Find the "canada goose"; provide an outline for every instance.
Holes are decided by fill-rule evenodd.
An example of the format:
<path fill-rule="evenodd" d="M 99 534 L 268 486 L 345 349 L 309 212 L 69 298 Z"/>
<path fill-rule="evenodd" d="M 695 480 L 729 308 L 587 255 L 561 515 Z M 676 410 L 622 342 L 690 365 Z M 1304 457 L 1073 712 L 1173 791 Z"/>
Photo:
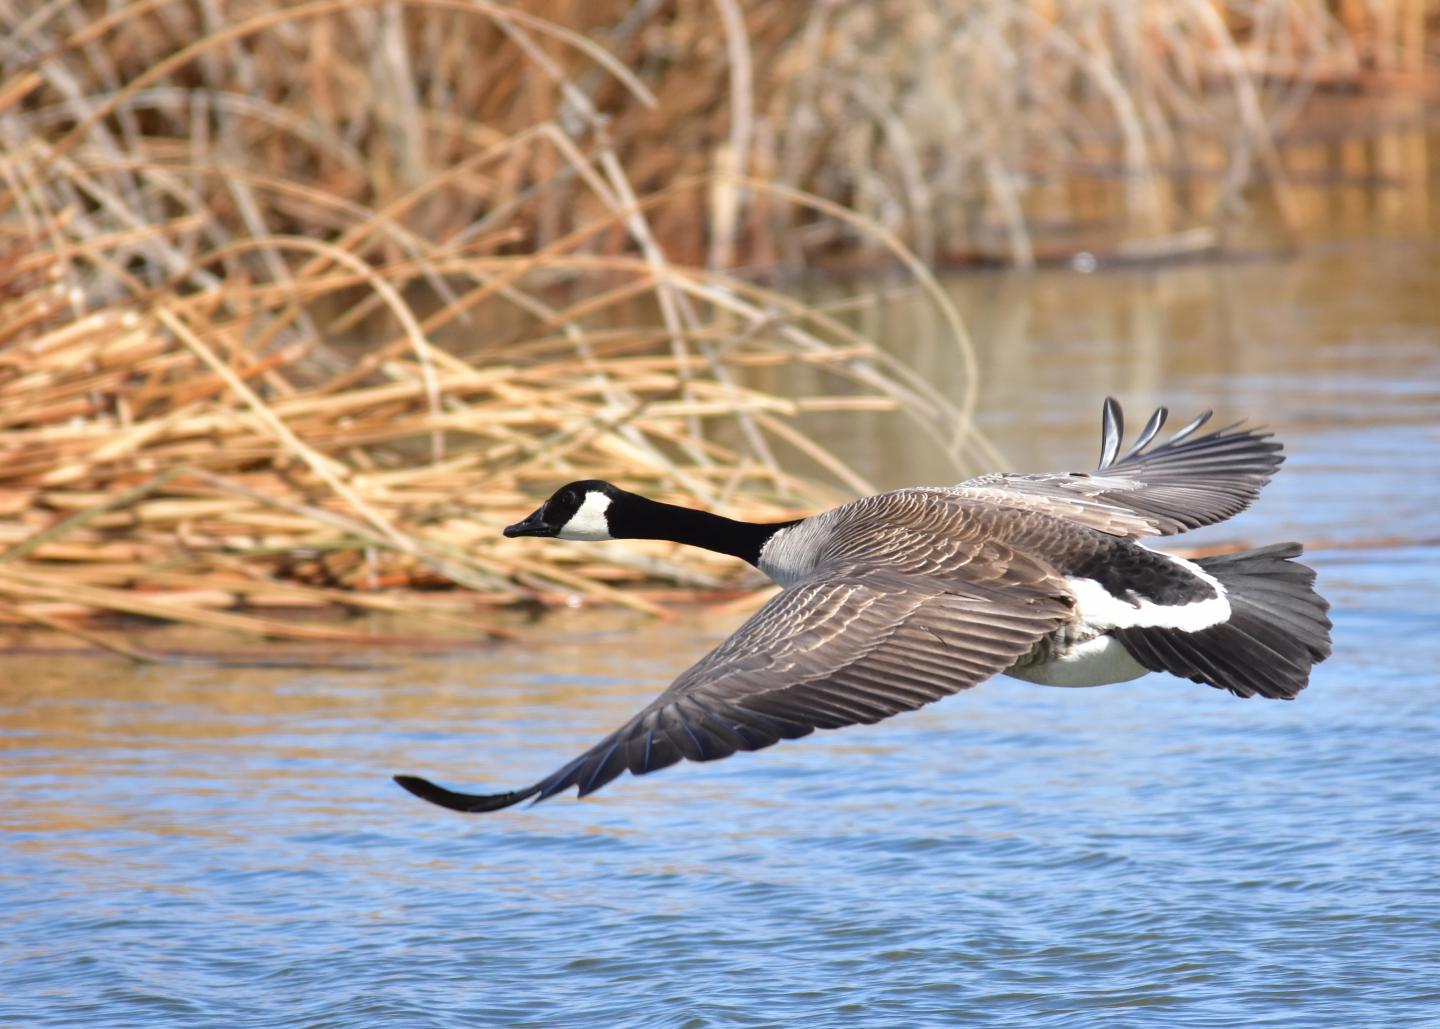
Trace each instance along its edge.
<path fill-rule="evenodd" d="M 1144 548 L 1138 538 L 1176 533 L 1224 520 L 1247 508 L 1282 462 L 1281 446 L 1269 433 L 1234 425 L 1197 437 L 1209 411 L 1148 452 L 1168 413 L 1159 408 L 1124 457 L 1122 409 L 1107 397 L 1102 418 L 1102 453 L 1096 473 L 987 474 L 948 488 L 916 487 L 875 495 L 796 521 L 758 525 L 650 500 L 601 481 L 571 482 L 504 535 L 586 540 L 645 538 L 685 543 L 743 558 L 785 588 L 625 725 L 549 776 L 524 789 L 491 795 L 460 794 L 413 776 L 395 776 L 398 783 L 421 798 L 461 812 L 493 811 L 533 797 L 538 802 L 575 785 L 584 797 L 627 770 L 641 775 L 686 759 L 714 760 L 813 732 L 880 720 L 967 688 L 1001 672 L 1044 685 L 1085 686 L 1130 680 L 1151 671 L 1166 671 L 1246 697 L 1293 699 L 1307 683 L 1311 666 L 1330 654 L 1328 603 L 1313 589 L 1314 571 L 1293 560 L 1303 549 L 1295 542 L 1189 561 Z"/>

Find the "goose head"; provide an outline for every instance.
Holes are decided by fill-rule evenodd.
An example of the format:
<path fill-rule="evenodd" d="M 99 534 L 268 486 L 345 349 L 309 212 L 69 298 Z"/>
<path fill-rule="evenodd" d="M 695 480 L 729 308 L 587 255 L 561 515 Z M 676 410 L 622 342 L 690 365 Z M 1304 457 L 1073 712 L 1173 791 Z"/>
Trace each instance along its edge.
<path fill-rule="evenodd" d="M 607 482 L 599 480 L 581 480 L 560 487 L 543 505 L 522 521 L 508 526 L 502 531 L 505 537 L 533 536 L 590 541 L 622 538 L 611 519 L 632 495 Z"/>
<path fill-rule="evenodd" d="M 795 521 L 762 524 L 734 520 L 713 513 L 660 502 L 624 490 L 602 480 L 581 480 L 561 487 L 529 517 L 504 529 L 505 537 L 533 536 L 585 541 L 620 539 L 665 540 L 734 556 L 758 566 L 761 551 L 776 532 L 795 524 Z"/>

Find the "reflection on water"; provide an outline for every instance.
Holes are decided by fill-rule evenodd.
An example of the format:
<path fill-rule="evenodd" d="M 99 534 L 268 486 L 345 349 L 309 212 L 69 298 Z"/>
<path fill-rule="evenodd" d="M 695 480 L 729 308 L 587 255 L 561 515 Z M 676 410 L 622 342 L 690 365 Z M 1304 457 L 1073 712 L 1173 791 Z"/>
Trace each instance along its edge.
<path fill-rule="evenodd" d="M 1234 1025 L 1432 1025 L 1438 1008 L 1440 721 L 1434 670 L 1440 656 L 1433 539 L 1440 536 L 1440 335 L 1433 248 L 1346 247 L 1303 260 L 1108 273 L 970 277 L 954 284 L 977 332 L 985 378 L 980 421 L 1018 468 L 1090 459 L 1099 397 L 1114 392 L 1138 410 L 1153 402 L 1261 417 L 1282 432 L 1293 457 L 1257 509 L 1211 536 L 1257 542 L 1293 537 L 1330 543 L 1311 556 L 1336 607 L 1336 654 L 1296 704 L 1248 702 L 1159 676 L 1099 690 L 1050 690 L 1004 679 L 915 714 L 718 763 L 617 782 L 597 796 L 471 819 L 419 804 L 387 781 L 400 769 L 470 786 L 529 784 L 621 720 L 736 621 L 719 611 L 660 626 L 605 612 L 559 615 L 537 628 L 535 642 L 444 659 L 376 655 L 391 667 L 371 672 L 145 668 L 71 657 L 11 657 L 0 685 L 0 740 L 8 773 L 0 816 L 0 1025 L 217 1026 Z M 830 424 L 831 443 L 883 485 L 948 479 L 945 462 L 879 420 Z M 891 305 L 881 332 L 942 384 L 956 366 L 919 311 Z"/>
<path fill-rule="evenodd" d="M 1209 407 L 1221 418 L 1264 420 L 1286 434 L 1376 423 L 1419 425 L 1432 418 L 1440 385 L 1440 290 L 1440 249 L 1429 243 L 1380 245 L 1342 244 L 1297 260 L 1268 259 L 1115 270 L 1088 275 L 1056 270 L 966 275 L 948 283 L 975 340 L 980 373 L 979 425 L 1003 451 L 1009 468 L 1048 468 L 1061 456 L 1088 463 L 1098 451 L 1098 399 L 1110 393 L 1123 400 L 1132 418 L 1141 420 L 1153 405 L 1167 404 L 1177 419 Z M 807 426 L 882 488 L 950 481 L 979 469 L 956 467 L 943 451 L 915 437 L 903 418 L 880 414 L 811 415 Z M 964 396 L 964 368 L 934 308 L 916 296 L 863 309 L 864 332 L 885 341 L 946 396 Z M 1293 449 L 1292 461 L 1325 459 Z M 814 381 L 793 383 L 796 389 L 818 390 Z"/>

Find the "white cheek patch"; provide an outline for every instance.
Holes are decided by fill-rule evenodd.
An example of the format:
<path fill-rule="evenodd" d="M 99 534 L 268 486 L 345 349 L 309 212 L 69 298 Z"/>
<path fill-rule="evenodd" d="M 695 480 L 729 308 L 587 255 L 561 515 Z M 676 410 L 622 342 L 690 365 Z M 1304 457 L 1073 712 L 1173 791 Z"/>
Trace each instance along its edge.
<path fill-rule="evenodd" d="M 612 503 L 611 498 L 597 491 L 588 491 L 581 505 L 558 533 L 559 539 L 588 541 L 609 540 L 613 538 L 610 532 L 606 512 Z"/>
<path fill-rule="evenodd" d="M 1225 622 L 1230 616 L 1231 611 L 1224 587 L 1215 579 L 1191 562 L 1165 555 L 1213 587 L 1217 595 L 1211 598 L 1178 605 L 1161 605 L 1141 598 L 1137 606 L 1127 599 L 1114 597 L 1096 580 L 1085 578 L 1067 578 L 1066 583 L 1077 598 L 1079 622 L 1088 629 L 1104 632 L 1117 628 L 1170 628 L 1194 632 Z"/>

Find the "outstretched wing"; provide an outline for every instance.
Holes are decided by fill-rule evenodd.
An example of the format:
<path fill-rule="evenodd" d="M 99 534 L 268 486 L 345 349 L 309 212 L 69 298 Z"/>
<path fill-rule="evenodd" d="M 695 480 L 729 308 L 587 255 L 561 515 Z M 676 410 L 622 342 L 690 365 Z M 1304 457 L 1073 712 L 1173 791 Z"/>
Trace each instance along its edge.
<path fill-rule="evenodd" d="M 1267 432 L 1233 425 L 1199 436 L 1194 435 L 1212 416 L 1208 410 L 1161 445 L 1147 450 L 1167 419 L 1167 408 L 1158 408 L 1128 451 L 1118 460 L 1124 434 L 1122 409 L 1113 398 L 1106 398 L 1102 421 L 1102 455 L 1095 472 L 1017 474 L 1000 472 L 969 479 L 954 488 L 961 495 L 1005 505 L 1043 511 L 1113 534 L 1126 536 L 1169 535 L 1228 519 L 1249 506 L 1283 461 L 1282 446 Z"/>
<path fill-rule="evenodd" d="M 1007 668 L 1071 614 L 1071 598 L 1032 563 L 1019 560 L 1014 574 L 984 584 L 961 581 L 938 583 L 871 566 L 825 571 L 779 594 L 630 721 L 570 763 L 526 789 L 486 796 L 458 793 L 413 776 L 396 776 L 396 781 L 414 794 L 447 808 L 471 812 L 498 810 L 529 798 L 541 800 L 574 786 L 583 797 L 626 771 L 642 775 L 682 760 L 709 761 L 806 735 L 817 729 L 873 722 L 965 689 Z"/>

